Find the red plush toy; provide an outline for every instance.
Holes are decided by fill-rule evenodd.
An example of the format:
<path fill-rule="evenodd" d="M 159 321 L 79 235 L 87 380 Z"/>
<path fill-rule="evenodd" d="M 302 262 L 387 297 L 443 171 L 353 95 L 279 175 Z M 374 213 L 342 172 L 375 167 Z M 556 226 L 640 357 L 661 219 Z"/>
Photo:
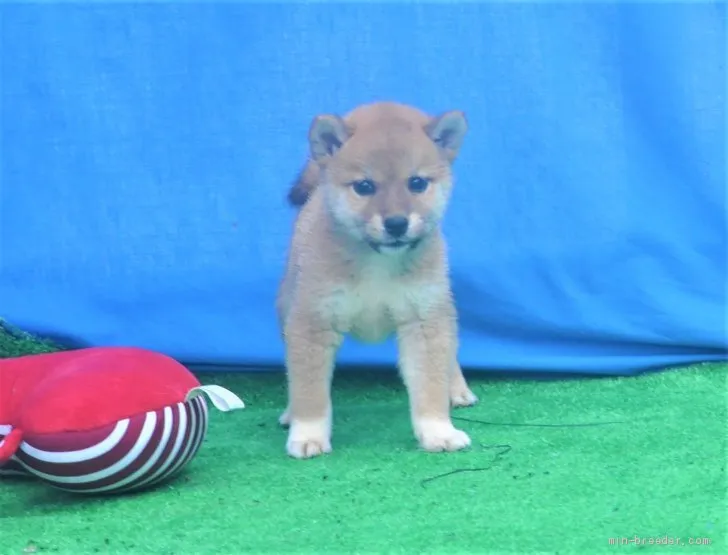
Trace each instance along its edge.
<path fill-rule="evenodd" d="M 178 473 L 197 453 L 206 435 L 209 415 L 203 393 L 222 411 L 239 409 L 245 406 L 237 396 L 221 387 L 213 385 L 202 386 L 192 373 L 174 359 L 158 353 L 138 348 L 105 347 L 36 355 L 0 360 L 0 475 L 12 472 L 28 473 L 58 488 L 81 493 L 111 493 L 131 491 L 156 484 Z"/>

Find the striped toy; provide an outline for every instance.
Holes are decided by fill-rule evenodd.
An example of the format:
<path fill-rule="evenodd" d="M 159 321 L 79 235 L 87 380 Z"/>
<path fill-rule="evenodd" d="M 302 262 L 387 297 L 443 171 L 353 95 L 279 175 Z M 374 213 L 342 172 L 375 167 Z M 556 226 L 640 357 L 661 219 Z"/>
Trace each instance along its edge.
<path fill-rule="evenodd" d="M 31 475 L 57 488 L 78 493 L 99 494 L 129 492 L 150 487 L 173 477 L 195 457 L 205 438 L 208 426 L 207 396 L 216 408 L 225 412 L 242 408 L 244 404 L 236 395 L 217 385 L 203 385 L 182 365 L 165 355 L 137 348 L 110 347 L 85 349 L 0 360 L 0 476 L 14 474 Z"/>

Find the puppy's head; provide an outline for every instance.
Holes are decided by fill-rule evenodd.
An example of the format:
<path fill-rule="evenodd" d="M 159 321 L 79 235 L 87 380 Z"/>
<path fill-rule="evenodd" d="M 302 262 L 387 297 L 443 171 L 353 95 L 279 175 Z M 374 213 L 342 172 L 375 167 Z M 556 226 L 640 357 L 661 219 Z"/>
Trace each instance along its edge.
<path fill-rule="evenodd" d="M 310 128 L 309 139 L 312 157 L 321 167 L 323 192 L 330 212 L 340 228 L 351 236 L 367 243 L 376 251 L 385 254 L 405 253 L 438 227 L 445 211 L 452 186 L 451 165 L 457 155 L 467 128 L 464 113 L 453 110 L 433 118 L 405 106 L 387 104 L 367 106 L 351 114 L 345 119 L 335 115 L 322 115 L 315 118 Z"/>

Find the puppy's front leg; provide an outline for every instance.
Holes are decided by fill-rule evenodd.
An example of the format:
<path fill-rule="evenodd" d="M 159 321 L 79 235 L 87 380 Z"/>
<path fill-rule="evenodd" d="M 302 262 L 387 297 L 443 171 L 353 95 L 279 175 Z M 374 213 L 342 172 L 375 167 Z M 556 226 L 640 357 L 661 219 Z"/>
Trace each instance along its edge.
<path fill-rule="evenodd" d="M 330 391 L 335 355 L 342 338 L 340 334 L 314 323 L 314 319 L 307 318 L 299 314 L 293 314 L 285 327 L 286 359 L 289 400 L 287 410 L 281 418 L 281 423 L 290 425 L 287 443 L 287 451 L 290 456 L 300 459 L 314 457 L 331 451 L 332 409 Z"/>
<path fill-rule="evenodd" d="M 478 403 L 478 397 L 471 391 L 463 374 L 459 363 L 456 359 L 453 364 L 453 372 L 450 381 L 450 398 L 451 406 L 455 408 L 472 406 Z"/>
<path fill-rule="evenodd" d="M 411 415 L 414 432 L 422 448 L 428 451 L 455 451 L 469 446 L 471 442 L 467 434 L 453 426 L 450 416 L 450 381 L 457 349 L 456 326 L 448 311 L 442 311 L 425 320 L 405 324 L 398 329 L 398 337 L 400 370 L 409 394 Z"/>

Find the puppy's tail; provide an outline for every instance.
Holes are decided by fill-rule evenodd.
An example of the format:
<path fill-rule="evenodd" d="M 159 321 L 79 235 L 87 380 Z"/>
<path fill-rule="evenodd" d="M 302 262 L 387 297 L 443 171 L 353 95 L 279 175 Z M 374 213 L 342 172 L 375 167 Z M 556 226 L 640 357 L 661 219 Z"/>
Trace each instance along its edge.
<path fill-rule="evenodd" d="M 320 171 L 318 165 L 312 161 L 308 161 L 304 167 L 300 172 L 289 190 L 287 197 L 289 204 L 295 207 L 302 207 L 308 200 L 311 194 L 318 185 L 320 177 Z"/>

